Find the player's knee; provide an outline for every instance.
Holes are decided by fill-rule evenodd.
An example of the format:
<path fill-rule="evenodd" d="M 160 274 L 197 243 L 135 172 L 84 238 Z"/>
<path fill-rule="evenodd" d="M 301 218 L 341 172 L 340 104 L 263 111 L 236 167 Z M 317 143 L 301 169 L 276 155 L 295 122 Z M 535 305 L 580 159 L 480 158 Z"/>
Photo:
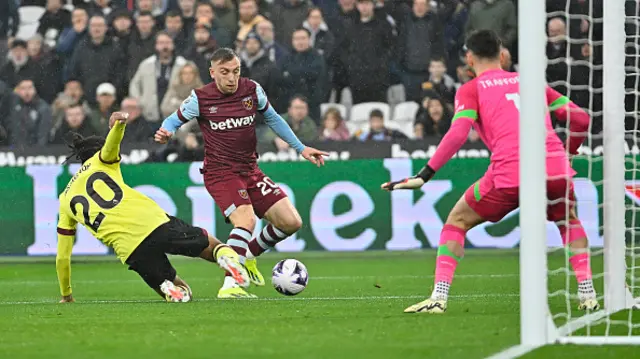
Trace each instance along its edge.
<path fill-rule="evenodd" d="M 245 217 L 241 222 L 240 220 L 240 224 L 235 224 L 236 227 L 241 227 L 253 232 L 257 222 L 256 221 L 255 216 Z"/>
<path fill-rule="evenodd" d="M 481 217 L 462 199 L 454 207 L 450 213 L 447 219 L 446 224 L 455 226 L 455 227 L 463 229 L 464 231 L 468 231 L 480 223 L 481 223 L 485 220 Z"/>
<path fill-rule="evenodd" d="M 273 207 L 265 214 L 265 218 L 277 228 L 288 235 L 291 235 L 297 232 L 302 226 L 302 220 L 297 210 L 289 203 L 285 203 L 285 201 L 281 201 L 278 205 Z"/>
<path fill-rule="evenodd" d="M 291 235 L 297 232 L 302 226 L 302 221 L 300 217 L 297 213 L 295 213 L 288 217 L 283 226 L 286 228 L 282 228 L 280 229 L 286 233 L 286 234 Z"/>
<path fill-rule="evenodd" d="M 252 208 L 249 206 L 244 206 L 244 205 L 237 208 L 229 217 L 230 222 L 232 223 L 234 227 L 241 227 L 251 232 L 253 232 L 256 225 L 256 218 Z"/>
<path fill-rule="evenodd" d="M 569 210 L 568 215 L 568 220 L 570 221 L 574 221 L 579 220 L 576 213 L 575 208 L 576 207 L 573 207 Z"/>
<path fill-rule="evenodd" d="M 575 254 L 581 250 L 585 250 L 589 248 L 588 238 L 584 237 L 573 241 L 569 243 L 570 250 Z"/>
<path fill-rule="evenodd" d="M 456 227 L 461 228 L 466 230 L 468 226 L 467 225 L 465 217 L 463 212 L 455 209 L 450 212 L 450 213 L 447 219 L 446 224 L 455 226 Z"/>

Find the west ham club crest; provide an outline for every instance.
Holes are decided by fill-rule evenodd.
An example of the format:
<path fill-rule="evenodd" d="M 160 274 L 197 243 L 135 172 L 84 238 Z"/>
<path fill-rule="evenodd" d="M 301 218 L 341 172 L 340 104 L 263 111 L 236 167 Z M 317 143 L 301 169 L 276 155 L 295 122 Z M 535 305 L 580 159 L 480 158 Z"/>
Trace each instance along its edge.
<path fill-rule="evenodd" d="M 238 194 L 239 194 L 241 198 L 246 199 L 244 200 L 248 199 L 248 192 L 244 189 L 240 189 L 239 191 L 238 189 Z"/>
<path fill-rule="evenodd" d="M 247 110 L 251 110 L 253 107 L 253 101 L 251 97 L 244 97 L 246 98 L 242 99 L 242 103 L 243 107 Z"/>

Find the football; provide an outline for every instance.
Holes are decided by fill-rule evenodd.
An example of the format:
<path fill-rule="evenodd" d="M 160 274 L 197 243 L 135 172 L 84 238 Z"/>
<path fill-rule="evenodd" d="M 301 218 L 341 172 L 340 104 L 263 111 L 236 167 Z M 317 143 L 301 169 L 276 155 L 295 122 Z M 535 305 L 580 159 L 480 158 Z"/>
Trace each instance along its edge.
<path fill-rule="evenodd" d="M 300 293 L 306 288 L 308 281 L 308 273 L 304 264 L 297 260 L 293 259 L 286 259 L 278 262 L 273 269 L 272 274 L 272 283 L 276 291 L 284 295 L 292 296 Z"/>

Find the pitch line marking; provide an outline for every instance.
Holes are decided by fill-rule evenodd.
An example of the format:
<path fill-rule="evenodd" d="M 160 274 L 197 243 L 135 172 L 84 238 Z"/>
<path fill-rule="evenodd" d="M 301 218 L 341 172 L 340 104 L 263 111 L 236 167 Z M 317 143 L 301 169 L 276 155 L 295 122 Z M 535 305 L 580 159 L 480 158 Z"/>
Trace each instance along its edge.
<path fill-rule="evenodd" d="M 247 299 L 235 300 L 238 301 L 275 301 L 273 302 L 299 301 L 303 302 L 308 301 L 365 301 L 388 300 L 413 299 L 423 299 L 427 296 L 411 295 L 413 296 L 372 296 L 350 297 L 277 297 Z M 76 304 L 121 304 L 154 303 L 163 303 L 161 300 L 80 300 Z M 519 297 L 518 293 L 499 293 L 494 294 L 477 294 L 455 295 L 450 296 L 451 298 L 474 299 L 482 299 L 504 297 Z M 45 304 L 58 304 L 55 300 L 40 300 L 36 301 L 12 301 L 0 302 L 0 305 L 22 305 Z M 204 298 L 199 299 L 194 299 L 194 302 L 228 301 L 230 299 Z"/>
<path fill-rule="evenodd" d="M 310 277 L 310 280 L 316 281 L 333 280 L 372 280 L 376 279 L 380 280 L 391 279 L 430 279 L 434 278 L 434 275 L 384 275 L 377 276 L 371 275 L 369 276 L 324 276 Z M 17 286 L 24 285 L 38 285 L 57 284 L 56 280 L 54 279 L 48 281 L 42 280 L 30 280 L 22 281 L 18 279 L 14 280 L 0 280 L 0 285 L 13 285 Z M 79 284 L 99 284 L 122 283 L 138 283 L 141 281 L 137 279 L 132 279 L 114 280 L 110 279 L 104 280 L 89 280 L 75 279 L 72 283 Z M 520 276 L 517 274 L 463 274 L 455 276 L 460 279 L 467 278 L 514 278 Z M 194 278 L 187 281 L 189 282 L 208 282 L 212 279 L 200 278 Z"/>

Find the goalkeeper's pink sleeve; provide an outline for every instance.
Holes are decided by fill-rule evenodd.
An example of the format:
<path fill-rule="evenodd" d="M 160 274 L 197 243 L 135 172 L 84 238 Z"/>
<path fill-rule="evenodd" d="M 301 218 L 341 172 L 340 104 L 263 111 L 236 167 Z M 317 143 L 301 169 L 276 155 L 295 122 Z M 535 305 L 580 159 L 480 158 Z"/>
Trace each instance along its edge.
<path fill-rule="evenodd" d="M 433 157 L 428 161 L 428 166 L 435 171 L 438 171 L 450 159 L 451 159 L 464 144 L 467 140 L 470 130 L 472 126 L 473 120 L 469 118 L 459 118 L 454 120 L 450 128 L 439 144 Z"/>
<path fill-rule="evenodd" d="M 562 121 L 569 121 L 569 129 L 570 133 L 567 139 L 566 148 L 570 154 L 577 154 L 578 149 L 586 139 L 588 134 L 590 121 L 590 116 L 582 109 L 570 101 L 569 105 L 555 111 L 556 117 Z"/>
<path fill-rule="evenodd" d="M 569 122 L 569 129 L 570 133 L 567 139 L 566 148 L 570 154 L 577 154 L 577 151 L 587 137 L 589 129 L 590 117 L 585 111 L 576 105 L 567 98 L 551 88 L 547 87 L 546 91 L 549 110 L 555 114 L 557 119 L 563 122 Z"/>

